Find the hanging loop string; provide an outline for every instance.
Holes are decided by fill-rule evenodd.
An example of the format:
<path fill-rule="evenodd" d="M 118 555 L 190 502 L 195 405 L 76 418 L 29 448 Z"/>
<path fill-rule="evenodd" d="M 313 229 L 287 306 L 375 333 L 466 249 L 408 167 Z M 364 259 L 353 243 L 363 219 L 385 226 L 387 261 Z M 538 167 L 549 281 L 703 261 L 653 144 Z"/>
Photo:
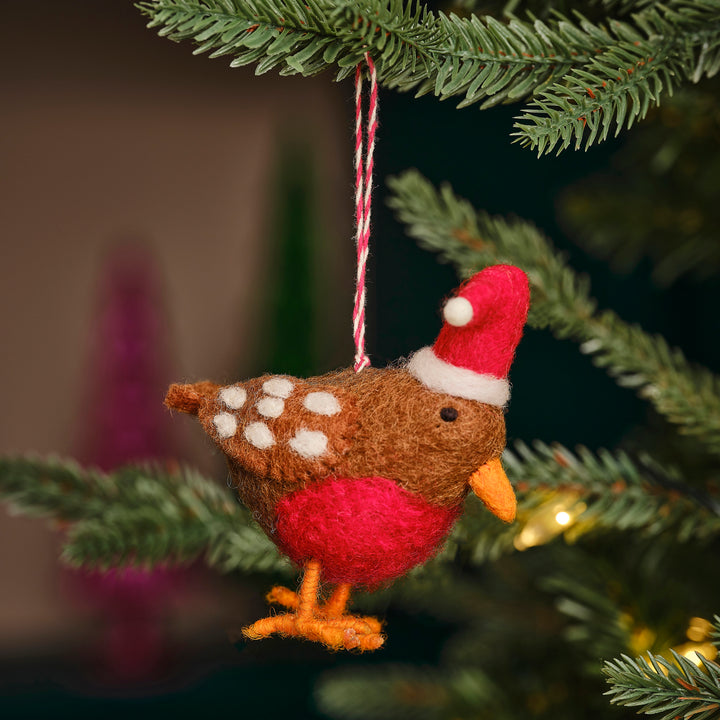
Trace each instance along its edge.
<path fill-rule="evenodd" d="M 367 119 L 367 151 L 363 163 L 363 135 L 362 90 L 363 81 L 362 64 L 357 65 L 355 80 L 355 101 L 356 105 L 355 124 L 356 141 L 355 146 L 355 160 L 356 182 L 355 191 L 357 268 L 355 297 L 353 315 L 353 334 L 356 348 L 354 368 L 356 373 L 371 365 L 369 357 L 365 353 L 366 267 L 369 247 L 373 162 L 377 124 L 377 80 L 375 66 L 367 52 L 365 58 L 370 74 L 370 95 Z"/>

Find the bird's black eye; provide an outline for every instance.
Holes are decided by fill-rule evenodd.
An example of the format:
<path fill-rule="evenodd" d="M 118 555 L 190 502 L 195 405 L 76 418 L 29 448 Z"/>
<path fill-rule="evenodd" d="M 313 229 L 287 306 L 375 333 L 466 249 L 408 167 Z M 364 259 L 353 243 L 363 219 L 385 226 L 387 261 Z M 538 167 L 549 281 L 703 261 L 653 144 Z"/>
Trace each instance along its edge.
<path fill-rule="evenodd" d="M 445 407 L 441 409 L 440 414 L 441 419 L 446 422 L 452 422 L 456 420 L 458 416 L 458 412 L 455 408 L 451 407 Z"/>

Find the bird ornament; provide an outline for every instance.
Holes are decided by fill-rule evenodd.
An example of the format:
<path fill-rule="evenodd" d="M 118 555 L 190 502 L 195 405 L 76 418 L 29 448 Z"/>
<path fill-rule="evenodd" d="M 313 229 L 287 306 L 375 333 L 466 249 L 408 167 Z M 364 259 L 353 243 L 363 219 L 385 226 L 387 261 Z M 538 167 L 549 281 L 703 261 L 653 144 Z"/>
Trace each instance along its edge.
<path fill-rule="evenodd" d="M 462 511 L 466 496 L 472 489 L 489 511 L 507 523 L 515 519 L 516 497 L 499 461 L 505 445 L 504 410 L 509 399 L 508 373 L 529 309 L 529 290 L 526 274 L 515 266 L 497 265 L 485 268 L 466 281 L 443 306 L 443 326 L 433 346 L 420 349 L 406 360 L 383 369 L 369 367 L 357 373 L 351 368 L 306 379 L 280 375 L 268 375 L 224 386 L 207 381 L 170 386 L 165 400 L 167 407 L 197 416 L 204 429 L 225 455 L 239 496 L 270 539 L 304 572 L 298 592 L 275 586 L 266 598 L 287 611 L 258 620 L 242 630 L 247 639 L 260 639 L 276 634 L 319 642 L 331 649 L 376 650 L 385 640 L 379 619 L 347 613 L 352 588 L 373 589 L 387 584 L 436 555 Z M 324 603 L 318 596 L 321 581 L 334 587 Z"/>

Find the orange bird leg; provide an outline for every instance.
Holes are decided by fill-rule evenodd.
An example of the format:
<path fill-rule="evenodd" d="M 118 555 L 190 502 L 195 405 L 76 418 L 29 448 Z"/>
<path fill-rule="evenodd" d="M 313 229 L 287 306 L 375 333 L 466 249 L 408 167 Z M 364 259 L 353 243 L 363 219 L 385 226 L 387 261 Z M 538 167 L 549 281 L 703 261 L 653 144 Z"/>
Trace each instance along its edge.
<path fill-rule="evenodd" d="M 298 602 L 297 617 L 304 620 L 311 619 L 315 617 L 317 609 L 317 598 L 320 581 L 320 563 L 315 560 L 310 560 L 306 565 L 302 584 L 298 596 Z"/>
<path fill-rule="evenodd" d="M 352 585 L 345 583 L 337 585 L 327 602 L 321 609 L 325 617 L 330 618 L 337 618 L 342 622 L 347 622 L 349 617 L 353 622 L 359 620 L 365 623 L 372 633 L 380 633 L 382 624 L 377 618 L 370 616 L 354 616 L 345 614 L 350 597 Z"/>
<path fill-rule="evenodd" d="M 498 457 L 484 464 L 470 476 L 469 483 L 473 491 L 485 505 L 489 511 L 505 522 L 512 522 L 515 518 L 517 507 L 517 502 L 515 494 Z"/>
<path fill-rule="evenodd" d="M 345 612 L 349 601 L 351 590 L 351 586 L 347 582 L 336 586 L 333 592 L 328 600 L 323 607 L 324 613 L 327 617 L 341 617 Z"/>
<path fill-rule="evenodd" d="M 323 644 L 330 649 L 348 649 L 373 650 L 379 648 L 384 642 L 383 636 L 379 634 L 380 624 L 375 618 L 366 618 L 344 614 L 350 593 L 350 585 L 338 586 L 325 607 L 319 607 L 317 601 L 321 567 L 319 561 L 311 560 L 306 565 L 301 588 L 297 594 L 285 588 L 280 587 L 272 588 L 267 598 L 297 612 L 263 618 L 242 630 L 247 639 L 261 639 L 276 633 L 285 636 L 302 638 Z"/>

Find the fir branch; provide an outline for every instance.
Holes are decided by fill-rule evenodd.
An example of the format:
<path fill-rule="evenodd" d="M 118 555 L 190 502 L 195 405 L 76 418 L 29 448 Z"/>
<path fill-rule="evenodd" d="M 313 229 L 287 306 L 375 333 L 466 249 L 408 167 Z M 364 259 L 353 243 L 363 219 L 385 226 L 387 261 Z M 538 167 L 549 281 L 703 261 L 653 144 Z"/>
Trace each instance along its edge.
<path fill-rule="evenodd" d="M 464 107 L 483 100 L 481 107 L 486 108 L 505 102 L 511 102 L 530 95 L 548 83 L 562 77 L 572 69 L 588 62 L 598 49 L 612 43 L 614 39 L 605 30 L 588 22 L 579 27 L 563 18 L 546 22 L 533 18 L 526 22 L 513 16 L 503 23 L 491 16 L 463 18 L 453 15 L 447 16 L 441 13 L 438 19 L 445 41 L 441 50 L 437 55 L 428 80 L 418 89 L 418 96 L 432 89 L 435 95 L 443 99 L 453 96 L 465 96 L 457 107 Z"/>
<path fill-rule="evenodd" d="M 456 197 L 449 186 L 443 186 L 439 192 L 415 170 L 388 181 L 393 194 L 389 202 L 400 220 L 407 223 L 409 232 L 422 246 L 439 252 L 441 259 L 455 264 L 461 275 L 466 276 L 486 265 L 498 262 L 509 262 L 520 266 L 527 272 L 532 288 L 531 310 L 528 321 L 534 327 L 549 327 L 558 338 L 571 338 L 581 343 L 581 351 L 592 356 L 596 364 L 607 369 L 620 385 L 632 388 L 672 422 L 680 426 L 683 432 L 697 436 L 712 453 L 720 454 L 720 379 L 706 369 L 693 367 L 679 350 L 670 348 L 662 337 L 649 335 L 636 326 L 625 324 L 614 312 L 595 313 L 595 302 L 590 298 L 588 282 L 575 274 L 545 236 L 531 224 L 520 220 L 507 221 L 475 210 L 467 201 Z"/>
<path fill-rule="evenodd" d="M 458 552 L 476 564 L 493 561 L 513 551 L 547 543 L 560 536 L 574 542 L 581 537 L 614 531 L 635 532 L 647 537 L 673 537 L 677 542 L 708 541 L 720 535 L 720 505 L 713 499 L 689 487 L 677 473 L 660 466 L 650 457 L 633 458 L 626 453 L 603 450 L 593 453 L 581 446 L 574 452 L 558 444 L 549 446 L 536 440 L 532 447 L 520 442 L 503 454 L 503 464 L 517 492 L 518 500 L 517 522 L 510 525 L 503 524 L 488 512 L 480 502 L 471 498 L 448 544 L 446 558 L 451 561 Z M 554 520 L 558 511 L 566 511 L 572 522 L 563 527 Z"/>
<path fill-rule="evenodd" d="M 411 89 L 430 74 L 435 63 L 437 54 L 441 51 L 445 30 L 437 21 L 434 15 L 418 0 L 412 0 L 404 6 L 403 0 L 382 0 L 378 2 L 358 2 L 354 0 L 341 0 L 332 17 L 344 42 L 351 41 L 358 45 L 358 54 L 341 59 L 337 64 L 342 68 L 336 79 L 341 80 L 353 71 L 355 65 L 363 59 L 365 52 L 370 52 L 377 66 L 378 81 L 390 88 Z"/>
<path fill-rule="evenodd" d="M 538 491 L 560 492 L 576 496 L 588 506 L 569 529 L 575 537 L 590 531 L 611 529 L 640 531 L 647 536 L 674 533 L 678 542 L 708 539 L 720 534 L 720 506 L 712 499 L 687 486 L 677 472 L 661 466 L 646 454 L 635 459 L 623 451 L 612 452 L 602 449 L 594 453 L 581 446 L 574 453 L 557 443 L 551 446 L 536 441 L 532 447 L 520 442 L 504 453 L 503 458 L 509 477 L 515 479 L 518 490 L 527 494 L 535 506 L 539 500 Z"/>
<path fill-rule="evenodd" d="M 540 92 L 516 123 L 518 141 L 524 146 L 537 149 L 538 156 L 557 148 L 558 153 L 573 144 L 575 148 L 588 147 L 598 140 L 605 140 L 614 128 L 616 137 L 625 125 L 629 129 L 635 121 L 645 117 L 650 107 L 658 104 L 663 93 L 671 93 L 684 80 L 698 82 L 701 77 L 714 75 L 720 65 L 720 1 L 712 0 L 691 3 L 686 0 L 675 0 L 666 6 L 652 7 L 635 15 L 635 27 L 615 21 L 610 25 L 617 41 L 591 59 L 587 65 L 572 70 L 558 83 Z"/>
<path fill-rule="evenodd" d="M 460 107 L 483 101 L 482 108 L 532 95 L 536 98 L 516 124 L 519 141 L 541 153 L 588 145 L 630 126 L 683 80 L 695 82 L 720 70 L 720 0 L 672 0 L 658 7 L 644 5 L 634 14 L 632 24 L 618 20 L 598 25 L 578 14 L 574 22 L 560 13 L 546 22 L 529 15 L 527 19 L 448 15 L 429 12 L 418 0 L 405 4 L 400 0 L 246 0 L 142 0 L 136 6 L 150 18 L 149 26 L 174 40 L 192 39 L 197 45 L 195 53 L 211 52 L 211 57 L 232 55 L 231 67 L 255 63 L 257 75 L 279 66 L 281 74 L 312 75 L 334 66 L 337 80 L 347 77 L 368 51 L 376 63 L 379 81 L 389 87 L 433 94 L 439 97 L 463 96 Z"/>
<path fill-rule="evenodd" d="M 369 51 L 376 64 L 380 84 L 405 91 L 419 87 L 418 95 L 432 92 L 440 97 L 463 96 L 462 107 L 485 99 L 484 107 L 521 98 L 584 62 L 615 40 L 607 31 L 586 21 L 579 27 L 563 17 L 546 22 L 533 18 L 526 22 L 514 17 L 503 23 L 491 16 L 462 18 L 455 15 L 433 14 L 419 2 L 403 4 L 402 0 L 313 0 L 307 5 L 300 0 L 256 0 L 244 4 L 238 0 L 142 0 L 136 6 L 150 18 L 149 27 L 158 27 L 160 34 L 176 41 L 191 39 L 197 44 L 195 54 L 211 51 L 210 57 L 232 55 L 231 67 L 257 63 L 257 75 L 279 66 L 281 74 L 313 75 L 331 66 L 337 66 L 336 80 L 346 78 Z"/>
<path fill-rule="evenodd" d="M 633 629 L 632 616 L 622 607 L 620 598 L 610 596 L 608 578 L 603 577 L 597 570 L 598 561 L 593 562 L 587 557 L 568 553 L 563 559 L 566 564 L 568 559 L 575 560 L 567 566 L 563 564 L 562 572 L 540 580 L 542 589 L 556 596 L 555 608 L 568 619 L 568 625 L 564 628 L 563 635 L 568 642 L 575 644 L 580 652 L 587 658 L 586 671 L 597 675 L 601 670 L 597 662 L 598 657 L 611 657 L 622 652 L 631 651 Z M 612 579 L 621 583 L 625 578 L 617 576 Z"/>
<path fill-rule="evenodd" d="M 112 477 L 91 469 L 83 469 L 74 461 L 51 457 L 46 460 L 35 457 L 0 457 L 0 499 L 9 503 L 11 512 L 36 517 L 53 517 L 62 522 L 69 522 L 99 516 L 108 505 L 118 501 L 125 488 L 121 482 L 115 482 Z M 121 470 L 115 476 L 119 481 L 125 471 Z"/>
<path fill-rule="evenodd" d="M 337 81 L 351 75 L 369 49 L 373 50 L 379 81 L 390 86 L 412 87 L 428 73 L 429 54 L 437 50 L 440 30 L 433 16 L 418 1 L 404 6 L 401 0 L 371 3 L 341 2 L 326 0 L 144 0 L 136 6 L 151 19 L 148 26 L 160 28 L 159 33 L 176 41 L 191 39 L 198 45 L 194 54 L 209 52 L 211 58 L 232 55 L 231 67 L 254 64 L 258 75 L 279 66 L 281 75 L 314 75 L 331 66 L 337 66 Z"/>
<path fill-rule="evenodd" d="M 378 668 L 369 667 L 333 673 L 321 678 L 317 692 L 317 700 L 320 710 L 325 714 L 350 720 L 367 718 L 397 720 L 404 718 L 432 720 L 442 717 L 463 717 L 476 716 L 480 707 L 499 709 L 503 699 L 499 689 L 479 667 L 461 667 L 439 670 L 400 665 L 385 665 Z"/>
<path fill-rule="evenodd" d="M 9 502 L 15 512 L 33 516 L 53 517 L 59 521 L 73 523 L 69 530 L 63 556 L 69 564 L 105 567 L 126 564 L 152 564 L 188 561 L 205 552 L 207 564 L 224 572 L 235 570 L 274 570 L 288 565 L 279 555 L 273 544 L 251 520 L 248 510 L 240 506 L 231 492 L 190 470 L 171 472 L 155 467 L 124 467 L 110 474 L 82 468 L 71 460 L 21 458 L 0 458 L 0 498 Z"/>
<path fill-rule="evenodd" d="M 605 693 L 614 704 L 635 708 L 638 713 L 652 714 L 659 720 L 673 720 L 677 718 L 699 720 L 720 717 L 720 666 L 702 657 L 700 666 L 671 650 L 674 663 L 661 656 L 652 654 L 634 659 L 624 655 L 619 659 L 605 663 L 604 672 L 611 689 Z"/>
<path fill-rule="evenodd" d="M 514 133 L 521 145 L 537 150 L 539 156 L 557 149 L 558 153 L 574 144 L 574 149 L 587 148 L 596 142 L 606 140 L 612 129 L 616 137 L 625 126 L 630 129 L 635 121 L 645 117 L 649 108 L 659 103 L 662 92 L 670 92 L 679 85 L 681 65 L 673 55 L 674 44 L 668 40 L 655 43 L 643 42 L 639 40 L 621 42 L 596 58 L 587 68 L 570 73 L 563 81 L 540 93 L 514 125 L 519 131 Z"/>
<path fill-rule="evenodd" d="M 121 509 L 108 511 L 102 519 L 79 522 L 70 529 L 63 551 L 63 560 L 73 566 L 96 567 L 104 568 L 131 565 L 147 566 L 186 563 L 203 554 L 207 565 L 223 572 L 240 571 L 247 572 L 260 571 L 264 572 L 287 569 L 288 563 L 280 557 L 274 545 L 257 527 L 250 525 L 249 514 L 240 507 L 232 516 L 211 513 L 204 517 L 193 516 L 182 503 L 165 503 L 161 509 L 149 506 L 131 512 Z"/>

